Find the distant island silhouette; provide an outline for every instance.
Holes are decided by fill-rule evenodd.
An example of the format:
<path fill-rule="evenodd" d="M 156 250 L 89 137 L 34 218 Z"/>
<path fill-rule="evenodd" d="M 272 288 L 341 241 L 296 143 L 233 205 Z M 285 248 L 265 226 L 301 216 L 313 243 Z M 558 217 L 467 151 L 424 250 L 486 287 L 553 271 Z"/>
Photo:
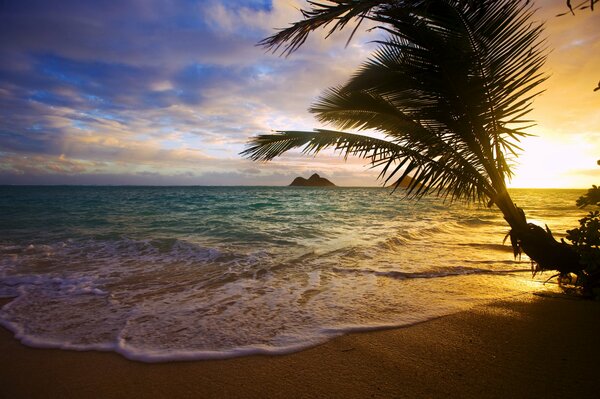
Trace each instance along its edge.
<path fill-rule="evenodd" d="M 320 187 L 335 186 L 335 184 L 325 178 L 320 177 L 319 175 L 315 173 L 308 179 L 301 177 L 296 177 L 290 185 L 291 186 L 301 186 Z"/>

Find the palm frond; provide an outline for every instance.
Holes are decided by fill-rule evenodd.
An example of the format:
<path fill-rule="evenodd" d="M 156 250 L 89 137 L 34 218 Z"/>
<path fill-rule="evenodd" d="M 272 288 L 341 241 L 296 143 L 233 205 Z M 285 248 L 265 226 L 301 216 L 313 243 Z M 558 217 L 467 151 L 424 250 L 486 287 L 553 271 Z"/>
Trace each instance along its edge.
<path fill-rule="evenodd" d="M 294 23 L 290 26 L 279 30 L 279 32 L 260 41 L 258 45 L 264 47 L 268 50 L 276 52 L 283 47 L 282 54 L 287 56 L 291 54 L 303 45 L 310 33 L 320 28 L 330 27 L 326 36 L 328 37 L 336 31 L 340 31 L 353 21 L 357 22 L 348 39 L 349 43 L 363 20 L 367 19 L 381 22 L 381 16 L 386 14 L 390 9 L 408 9 L 415 6 L 422 7 L 432 0 L 323 0 L 319 1 L 307 0 L 309 7 L 299 10 L 303 19 Z M 481 10 L 486 10 L 487 4 L 494 0 L 461 0 L 462 3 L 468 4 Z"/>
<path fill-rule="evenodd" d="M 289 27 L 281 30 L 277 33 L 260 41 L 258 45 L 266 48 L 276 53 L 283 46 L 283 55 L 289 55 L 302 46 L 311 32 L 322 27 L 326 27 L 331 24 L 334 25 L 329 29 L 327 37 L 337 30 L 341 30 L 354 19 L 357 23 L 349 39 L 349 42 L 360 24 L 369 14 L 372 10 L 380 5 L 394 2 L 389 0 L 366 0 L 361 1 L 353 0 L 323 0 L 323 2 L 311 1 L 307 1 L 311 8 L 300 10 L 304 19 L 293 24 Z"/>
<path fill-rule="evenodd" d="M 519 144 L 532 122 L 523 118 L 531 111 L 532 100 L 540 93 L 539 86 L 547 77 L 540 71 L 546 59 L 546 46 L 541 38 L 543 24 L 533 21 L 535 11 L 528 0 L 449 0 L 357 1 L 333 0 L 326 3 L 308 2 L 314 8 L 304 12 L 305 19 L 261 43 L 275 49 L 284 44 L 288 54 L 301 46 L 310 31 L 332 22 L 331 32 L 342 28 L 354 18 L 369 18 L 388 34 L 386 39 L 377 41 L 379 48 L 345 85 L 328 90 L 310 109 L 321 122 L 333 125 L 337 129 L 375 130 L 385 137 L 381 139 L 337 131 L 293 132 L 257 136 L 243 154 L 255 160 L 269 160 L 292 148 L 303 147 L 305 153 L 317 154 L 322 148 L 333 147 L 347 155 L 356 155 L 369 160 L 373 167 L 381 168 L 380 178 L 397 185 L 410 179 L 409 194 L 419 196 L 432 192 L 452 199 L 493 200 L 506 192 L 506 179 L 512 177 L 512 165 L 520 150 Z"/>
<path fill-rule="evenodd" d="M 318 129 L 312 132 L 300 131 L 284 131 L 253 137 L 247 147 L 241 154 L 255 161 L 268 161 L 294 148 L 300 148 L 304 154 L 315 155 L 327 148 L 333 149 L 346 158 L 351 155 L 368 160 L 373 167 L 382 167 L 380 177 L 385 179 L 385 183 L 393 182 L 392 186 L 398 187 L 402 182 L 408 182 L 408 195 L 419 197 L 432 192 L 452 199 L 469 198 L 474 201 L 483 201 L 485 196 L 489 198 L 493 190 L 474 168 L 471 173 L 457 173 L 457 169 L 463 169 L 449 154 L 440 154 L 432 148 L 420 151 L 405 145 L 364 135 L 323 129 Z"/>
<path fill-rule="evenodd" d="M 404 113 L 400 109 L 376 94 L 362 91 L 346 91 L 339 89 L 332 89 L 315 104 L 310 110 L 315 113 L 320 121 L 334 124 L 341 129 L 365 129 L 376 130 L 388 136 L 389 140 L 427 155 L 431 160 L 440 157 L 448 157 L 447 161 L 462 167 L 465 174 L 469 175 L 474 181 L 478 180 L 485 171 L 464 145 L 459 142 L 447 141 L 445 137 L 430 129 L 421 122 Z"/>
<path fill-rule="evenodd" d="M 386 158 L 398 151 L 398 146 L 390 142 L 368 136 L 322 129 L 317 129 L 311 132 L 301 131 L 280 131 L 273 134 L 258 135 L 252 138 L 247 147 L 241 154 L 255 161 L 269 161 L 291 149 L 304 147 L 302 153 L 309 155 L 317 155 L 322 149 L 330 148 L 342 152 L 345 158 L 350 155 L 373 159 Z"/>
<path fill-rule="evenodd" d="M 520 118 L 531 110 L 531 100 L 541 92 L 534 89 L 547 78 L 539 71 L 545 60 L 545 48 L 539 39 L 543 25 L 530 23 L 534 10 L 523 2 L 505 1 L 491 2 L 483 13 L 465 1 L 430 1 L 425 8 L 391 8 L 386 15 L 376 15 L 376 19 L 387 24 L 388 40 L 379 42 L 381 47 L 345 86 L 330 90 L 311 109 L 321 121 L 330 123 L 340 128 L 374 128 L 395 139 L 409 140 L 414 146 L 446 143 L 445 148 L 460 155 L 502 190 L 506 178 L 512 176 L 511 165 L 503 154 L 506 150 L 515 157 L 519 149 L 518 141 L 527 134 Z M 364 102 L 368 98 L 377 100 Z"/>
<path fill-rule="evenodd" d="M 573 6 L 571 0 L 566 0 L 566 6 L 568 7 L 569 11 L 557 14 L 556 16 L 558 17 L 563 16 L 568 14 L 575 15 L 575 11 L 573 10 L 584 10 L 588 8 L 592 11 L 594 10 L 594 4 L 598 2 L 600 0 L 583 0 L 577 4 L 578 5 Z"/>

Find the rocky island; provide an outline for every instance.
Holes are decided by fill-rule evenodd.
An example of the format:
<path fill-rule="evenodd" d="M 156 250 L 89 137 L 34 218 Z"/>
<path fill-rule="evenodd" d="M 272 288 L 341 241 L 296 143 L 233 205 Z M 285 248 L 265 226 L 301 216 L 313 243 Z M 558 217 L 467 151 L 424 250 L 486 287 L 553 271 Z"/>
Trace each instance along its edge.
<path fill-rule="evenodd" d="M 322 187 L 335 186 L 335 184 L 325 178 L 320 177 L 319 175 L 315 173 L 308 179 L 302 177 L 298 177 L 294 179 L 290 186 L 301 186 L 318 187 Z"/>

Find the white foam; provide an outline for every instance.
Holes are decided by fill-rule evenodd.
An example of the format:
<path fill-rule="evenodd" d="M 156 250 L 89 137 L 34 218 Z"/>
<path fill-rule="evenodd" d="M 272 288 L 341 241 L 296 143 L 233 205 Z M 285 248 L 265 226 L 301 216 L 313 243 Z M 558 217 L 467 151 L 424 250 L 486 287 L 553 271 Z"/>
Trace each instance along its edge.
<path fill-rule="evenodd" d="M 64 295 L 89 294 L 100 295 L 107 295 L 107 292 L 97 288 L 94 277 L 82 276 L 73 278 L 41 275 L 16 275 L 14 276 L 8 276 L 0 277 L 0 297 L 13 297 L 23 293 L 30 287 L 42 287 L 42 289 L 48 289 L 57 290 Z"/>
<path fill-rule="evenodd" d="M 135 239 L 131 238 L 60 240 L 53 244 L 26 244 L 3 250 L 8 256 L 0 264 L 0 296 L 18 296 L 0 310 L 0 322 L 27 345 L 76 350 L 114 351 L 132 360 L 151 362 L 225 358 L 254 354 L 285 354 L 316 345 L 335 336 L 351 332 L 405 326 L 468 308 L 478 303 L 531 290 L 530 282 L 513 263 L 500 263 L 497 252 L 482 252 L 473 260 L 476 267 L 466 267 L 476 249 L 443 244 L 452 229 L 465 229 L 453 221 L 448 229 L 418 221 L 402 234 L 378 236 L 381 231 L 390 231 L 394 222 L 387 220 L 355 240 L 354 226 L 340 228 L 326 237 L 314 236 L 297 245 L 277 247 L 220 243 L 214 246 L 177 239 Z M 347 239 L 339 238 L 347 233 L 354 235 Z M 428 242 L 415 240 L 426 235 Z"/>
<path fill-rule="evenodd" d="M 440 314 L 430 315 L 426 318 L 413 316 L 396 323 L 373 323 L 369 325 L 342 325 L 330 328 L 316 328 L 307 335 L 280 337 L 280 342 L 293 341 L 295 344 L 272 345 L 262 344 L 210 349 L 183 349 L 142 347 L 129 344 L 127 339 L 122 336 L 123 330 L 116 336 L 114 341 L 108 341 L 83 344 L 58 338 L 44 337 L 26 332 L 27 327 L 0 317 L 0 324 L 15 333 L 15 338 L 19 339 L 25 345 L 41 348 L 51 348 L 80 351 L 113 351 L 128 359 L 147 363 L 217 359 L 224 359 L 243 356 L 256 355 L 282 355 L 297 352 L 320 344 L 334 337 L 348 333 L 369 331 L 406 326 L 434 318 L 446 313 L 442 310 Z"/>

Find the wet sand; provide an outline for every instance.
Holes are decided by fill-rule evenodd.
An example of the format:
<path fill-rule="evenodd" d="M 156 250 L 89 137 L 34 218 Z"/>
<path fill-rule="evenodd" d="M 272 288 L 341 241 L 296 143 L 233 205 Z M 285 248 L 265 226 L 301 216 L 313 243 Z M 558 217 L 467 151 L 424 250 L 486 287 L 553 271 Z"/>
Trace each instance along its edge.
<path fill-rule="evenodd" d="M 600 303 L 560 297 L 543 297 L 528 295 L 514 300 L 495 303 L 405 328 L 347 335 L 308 350 L 281 356 L 254 356 L 223 360 L 147 364 L 130 361 L 114 353 L 69 351 L 29 348 L 19 343 L 8 330 L 0 329 L 0 398 L 309 398 L 419 398 L 423 397 L 498 398 L 591 398 L 600 396 L 600 341 Z"/>

